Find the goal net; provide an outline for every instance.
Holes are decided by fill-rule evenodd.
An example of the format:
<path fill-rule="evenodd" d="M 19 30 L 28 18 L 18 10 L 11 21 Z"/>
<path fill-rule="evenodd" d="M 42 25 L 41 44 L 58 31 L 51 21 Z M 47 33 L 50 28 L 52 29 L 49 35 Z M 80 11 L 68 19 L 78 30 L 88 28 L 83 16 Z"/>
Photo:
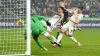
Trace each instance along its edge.
<path fill-rule="evenodd" d="M 20 54 L 25 54 L 25 53 L 27 50 L 30 51 L 29 47 L 28 49 L 26 48 L 31 46 L 26 46 L 30 44 L 30 42 L 26 41 L 24 38 L 24 25 L 18 25 L 17 22 L 18 19 L 23 19 L 23 20 L 27 19 L 27 0 L 4 0 L 0 0 L 0 55 L 15 55 L 13 54 L 18 55 L 16 54 L 22 55 Z M 31 0 L 28 0 L 29 1 Z"/>

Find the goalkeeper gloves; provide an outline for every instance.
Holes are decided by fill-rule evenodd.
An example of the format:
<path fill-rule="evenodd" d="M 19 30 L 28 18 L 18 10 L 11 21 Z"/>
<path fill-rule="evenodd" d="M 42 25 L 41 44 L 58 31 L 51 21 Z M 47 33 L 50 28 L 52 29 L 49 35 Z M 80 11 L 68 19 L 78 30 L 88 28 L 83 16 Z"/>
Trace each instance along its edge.
<path fill-rule="evenodd" d="M 46 24 L 49 26 L 51 26 L 51 23 L 47 21 L 46 20 Z"/>

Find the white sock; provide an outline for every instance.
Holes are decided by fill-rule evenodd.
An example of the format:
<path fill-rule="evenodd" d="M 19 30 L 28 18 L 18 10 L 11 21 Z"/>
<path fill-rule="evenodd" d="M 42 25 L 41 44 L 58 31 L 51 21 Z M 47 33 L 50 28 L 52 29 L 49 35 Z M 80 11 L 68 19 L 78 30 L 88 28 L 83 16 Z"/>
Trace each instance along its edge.
<path fill-rule="evenodd" d="M 78 41 L 73 37 L 69 37 L 73 42 L 78 43 Z"/>
<path fill-rule="evenodd" d="M 58 37 L 56 41 L 59 45 L 60 40 L 61 42 L 62 37 L 62 33 L 59 33 Z"/>

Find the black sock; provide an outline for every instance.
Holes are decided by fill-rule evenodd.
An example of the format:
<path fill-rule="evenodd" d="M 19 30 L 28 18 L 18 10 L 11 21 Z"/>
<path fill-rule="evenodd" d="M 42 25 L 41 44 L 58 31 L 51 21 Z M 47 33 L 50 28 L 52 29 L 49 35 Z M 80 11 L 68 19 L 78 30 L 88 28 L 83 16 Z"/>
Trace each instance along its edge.
<path fill-rule="evenodd" d="M 56 39 L 58 38 L 59 32 L 57 32 Z"/>
<path fill-rule="evenodd" d="M 56 39 L 58 38 L 59 32 L 57 32 Z M 61 45 L 61 40 L 60 43 Z"/>

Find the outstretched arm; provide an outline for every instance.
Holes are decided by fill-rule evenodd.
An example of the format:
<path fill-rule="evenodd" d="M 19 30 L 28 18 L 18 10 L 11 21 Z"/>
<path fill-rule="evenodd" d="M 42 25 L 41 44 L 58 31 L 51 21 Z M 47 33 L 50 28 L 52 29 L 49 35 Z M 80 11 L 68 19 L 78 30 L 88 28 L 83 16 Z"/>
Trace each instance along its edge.
<path fill-rule="evenodd" d="M 75 20 L 70 19 L 70 21 L 75 22 L 73 23 L 77 24 L 81 21 L 78 19 L 78 15 L 76 11 L 74 11 L 74 14 Z"/>
<path fill-rule="evenodd" d="M 74 20 L 70 19 L 70 21 L 75 22 L 73 23 L 77 24 L 81 21 L 78 19 Z"/>
<path fill-rule="evenodd" d="M 74 13 L 74 10 L 73 9 L 69 9 L 63 8 L 70 13 Z"/>
<path fill-rule="evenodd" d="M 61 16 L 61 13 L 59 13 L 55 11 L 48 9 L 48 11 Z"/>
<path fill-rule="evenodd" d="M 47 19 L 43 16 L 37 16 L 39 20 L 42 20 L 47 21 Z"/>

